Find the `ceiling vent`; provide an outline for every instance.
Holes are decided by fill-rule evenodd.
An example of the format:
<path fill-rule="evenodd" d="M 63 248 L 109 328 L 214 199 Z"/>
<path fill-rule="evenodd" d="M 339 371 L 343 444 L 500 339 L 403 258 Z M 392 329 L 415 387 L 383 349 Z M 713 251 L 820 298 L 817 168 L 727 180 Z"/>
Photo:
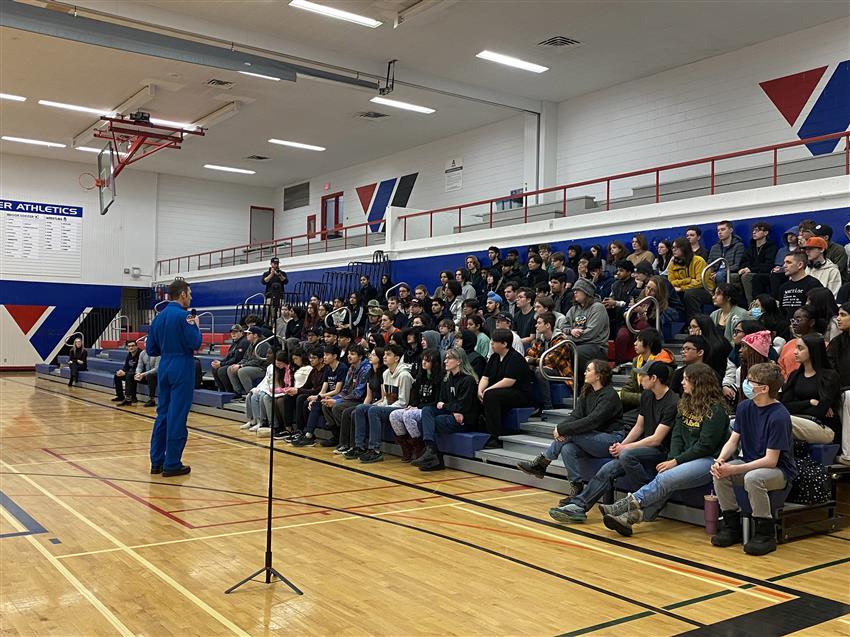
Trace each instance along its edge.
<path fill-rule="evenodd" d="M 574 39 L 564 36 L 553 36 L 538 43 L 538 46 L 545 47 L 559 48 L 580 46 L 582 43 Z"/>
<path fill-rule="evenodd" d="M 389 115 L 387 114 L 374 111 L 367 111 L 365 112 L 357 112 L 355 117 L 368 120 L 377 120 L 389 117 Z"/>
<path fill-rule="evenodd" d="M 268 156 L 264 156 L 256 154 L 252 154 L 252 155 L 247 156 L 243 159 L 249 160 L 258 161 L 264 161 L 270 159 Z"/>
<path fill-rule="evenodd" d="M 213 78 L 206 82 L 207 86 L 219 87 L 228 89 L 234 86 L 234 82 Z"/>

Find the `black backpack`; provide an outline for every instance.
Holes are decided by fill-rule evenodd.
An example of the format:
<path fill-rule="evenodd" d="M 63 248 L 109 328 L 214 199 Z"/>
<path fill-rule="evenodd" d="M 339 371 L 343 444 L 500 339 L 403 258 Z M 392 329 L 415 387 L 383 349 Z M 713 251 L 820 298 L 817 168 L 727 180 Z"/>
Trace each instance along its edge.
<path fill-rule="evenodd" d="M 794 441 L 794 452 L 798 472 L 790 492 L 787 498 L 787 502 L 805 505 L 812 505 L 822 503 L 831 499 L 827 469 L 809 456 L 807 443 L 803 441 Z"/>

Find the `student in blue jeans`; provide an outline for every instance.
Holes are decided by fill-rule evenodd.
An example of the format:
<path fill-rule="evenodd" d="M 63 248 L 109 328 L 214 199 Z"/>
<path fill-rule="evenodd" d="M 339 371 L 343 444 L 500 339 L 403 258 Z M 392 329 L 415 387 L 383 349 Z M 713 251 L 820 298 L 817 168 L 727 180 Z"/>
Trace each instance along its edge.
<path fill-rule="evenodd" d="M 554 440 L 543 454 L 531 461 L 520 461 L 516 467 L 524 472 L 542 479 L 549 464 L 560 456 L 565 466 L 573 495 L 580 493 L 584 488 L 579 463 L 580 457 L 608 458 L 611 445 L 622 442 L 624 438 L 623 424 L 621 419 L 623 412 L 622 403 L 616 391 L 611 384 L 612 373 L 606 361 L 595 359 L 588 363 L 584 374 L 585 382 L 575 404 L 573 411 L 553 431 Z"/>
<path fill-rule="evenodd" d="M 604 465 L 577 496 L 563 500 L 560 507 L 550 509 L 549 513 L 552 518 L 560 522 L 581 522 L 587 519 L 587 512 L 605 493 L 617 478 L 627 476 L 634 482 L 642 485 L 651 481 L 655 474 L 654 467 L 667 458 L 669 436 L 676 418 L 679 396 L 668 387 L 671 374 L 670 368 L 665 362 L 655 361 L 636 371 L 640 376 L 640 383 L 644 390 L 641 395 L 639 413 L 635 424 L 628 433 L 622 443 L 614 443 L 609 450 L 614 459 Z"/>
<path fill-rule="evenodd" d="M 658 475 L 649 483 L 611 505 L 599 505 L 605 526 L 624 536 L 632 535 L 633 525 L 641 522 L 654 520 L 660 512 L 673 492 L 709 484 L 712 479 L 710 470 L 729 436 L 729 418 L 724 408 L 723 394 L 716 373 L 705 363 L 694 363 L 687 366 L 683 379 L 683 395 L 678 404 L 678 412 L 673 429 L 668 460 L 657 465 Z"/>

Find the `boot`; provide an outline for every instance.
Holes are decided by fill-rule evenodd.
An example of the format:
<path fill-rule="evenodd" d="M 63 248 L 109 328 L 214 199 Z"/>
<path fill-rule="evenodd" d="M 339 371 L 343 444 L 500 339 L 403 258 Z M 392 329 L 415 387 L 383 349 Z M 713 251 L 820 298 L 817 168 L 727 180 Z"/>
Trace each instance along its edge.
<path fill-rule="evenodd" d="M 418 466 L 420 471 L 426 472 L 444 469 L 445 467 L 442 456 L 436 448 L 429 448 L 420 459 Z"/>
<path fill-rule="evenodd" d="M 627 537 L 631 536 L 633 531 L 632 526 L 643 521 L 643 511 L 639 508 L 630 508 L 628 511 L 619 515 L 604 515 L 603 522 L 606 527 L 622 535 Z"/>
<path fill-rule="evenodd" d="M 422 455 L 425 450 L 426 446 L 424 440 L 420 437 L 410 437 L 411 453 L 411 461 L 418 459 Z"/>
<path fill-rule="evenodd" d="M 401 448 L 402 454 L 401 461 L 407 463 L 412 460 L 412 451 L 411 438 L 407 433 L 402 435 L 395 435 L 395 441 Z"/>
<path fill-rule="evenodd" d="M 737 510 L 734 511 L 731 510 L 722 512 L 722 520 L 718 534 L 711 537 L 711 544 L 718 547 L 726 547 L 742 543 L 743 539 L 743 534 L 741 520 L 741 513 Z"/>
<path fill-rule="evenodd" d="M 751 555 L 764 555 L 776 550 L 776 530 L 774 518 L 757 518 L 753 517 L 754 531 L 748 542 L 744 546 L 744 552 Z"/>
<path fill-rule="evenodd" d="M 434 461 L 432 460 L 438 459 L 438 453 L 435 445 L 431 444 L 428 444 L 423 453 L 415 459 L 410 462 L 414 466 L 420 466 L 424 463 L 430 463 Z"/>
<path fill-rule="evenodd" d="M 525 473 L 540 479 L 544 478 L 547 468 L 552 461 L 544 456 L 546 455 L 540 454 L 532 461 L 521 461 L 517 463 L 516 467 Z"/>
<path fill-rule="evenodd" d="M 619 500 L 610 505 L 604 504 L 599 504 L 598 509 L 603 516 L 617 516 L 627 512 L 630 508 L 639 507 L 639 505 L 637 501 L 630 492 L 626 497 Z"/>

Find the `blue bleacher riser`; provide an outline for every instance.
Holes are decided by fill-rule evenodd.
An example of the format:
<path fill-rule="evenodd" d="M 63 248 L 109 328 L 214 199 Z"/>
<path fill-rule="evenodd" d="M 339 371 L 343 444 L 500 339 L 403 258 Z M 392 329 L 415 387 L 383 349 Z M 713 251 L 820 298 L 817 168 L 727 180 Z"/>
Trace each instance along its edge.
<path fill-rule="evenodd" d="M 520 408 L 515 408 L 508 411 L 503 418 L 502 423 L 502 431 L 507 432 L 516 432 L 520 431 L 520 425 L 528 420 L 528 419 L 535 410 L 533 407 L 524 407 Z"/>
<path fill-rule="evenodd" d="M 551 391 L 551 397 L 554 408 L 568 407 L 572 394 L 572 389 L 564 383 L 558 382 L 554 383 L 550 383 Z"/>
<path fill-rule="evenodd" d="M 35 369 L 36 373 L 47 374 L 51 374 L 56 367 L 52 365 L 44 363 L 39 363 L 35 365 Z"/>
<path fill-rule="evenodd" d="M 828 466 L 834 463 L 836 457 L 840 450 L 840 445 L 836 444 L 810 444 L 808 449 L 810 457 L 820 464 Z"/>
<path fill-rule="evenodd" d="M 489 438 L 489 434 L 480 432 L 462 432 L 450 434 L 436 434 L 436 442 L 439 450 L 443 453 L 469 458 L 475 458 L 475 453 L 483 449 Z"/>

